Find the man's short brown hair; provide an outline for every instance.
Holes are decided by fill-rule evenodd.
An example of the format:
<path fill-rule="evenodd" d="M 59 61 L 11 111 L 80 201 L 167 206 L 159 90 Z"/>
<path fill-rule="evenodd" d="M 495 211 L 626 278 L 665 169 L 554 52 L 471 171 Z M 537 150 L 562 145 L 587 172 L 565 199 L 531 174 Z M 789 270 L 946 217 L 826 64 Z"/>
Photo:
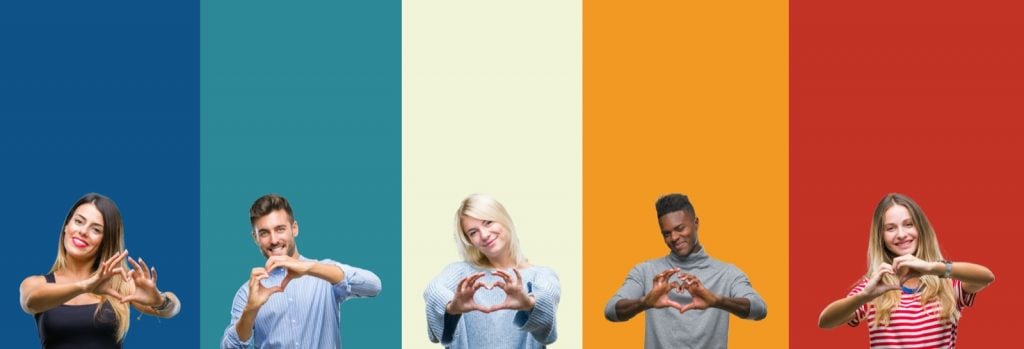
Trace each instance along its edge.
<path fill-rule="evenodd" d="M 290 220 L 294 222 L 294 216 L 289 203 L 285 198 L 276 194 L 267 194 L 257 199 L 250 208 L 250 219 L 252 226 L 260 218 L 265 216 L 276 210 L 284 210 L 289 216 Z"/>

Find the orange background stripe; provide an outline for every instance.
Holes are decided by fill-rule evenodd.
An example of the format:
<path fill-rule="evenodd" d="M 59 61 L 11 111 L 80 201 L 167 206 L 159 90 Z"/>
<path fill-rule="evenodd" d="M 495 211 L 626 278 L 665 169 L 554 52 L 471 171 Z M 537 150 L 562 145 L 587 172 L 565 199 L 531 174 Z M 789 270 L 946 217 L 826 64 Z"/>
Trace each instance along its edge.
<path fill-rule="evenodd" d="M 784 348 L 788 346 L 788 13 L 787 1 L 692 2 L 688 1 L 647 1 L 643 2 L 588 2 L 584 4 L 583 135 L 584 255 L 584 347 L 633 348 L 643 344 L 643 320 L 641 315 L 626 323 L 611 323 L 603 318 L 603 308 L 634 264 L 669 253 L 659 234 L 653 203 L 661 194 L 680 191 L 691 196 L 701 221 L 700 239 L 711 256 L 742 268 L 768 304 L 768 318 L 760 322 L 731 318 L 730 348 Z"/>

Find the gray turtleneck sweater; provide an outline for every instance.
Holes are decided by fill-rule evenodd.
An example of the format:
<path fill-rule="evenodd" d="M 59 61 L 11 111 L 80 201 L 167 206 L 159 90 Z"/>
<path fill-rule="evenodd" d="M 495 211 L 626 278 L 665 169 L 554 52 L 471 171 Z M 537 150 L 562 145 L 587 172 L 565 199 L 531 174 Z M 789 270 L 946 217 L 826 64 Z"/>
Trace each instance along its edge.
<path fill-rule="evenodd" d="M 704 249 L 700 248 L 683 259 L 671 253 L 667 256 L 646 261 L 635 266 L 629 273 L 622 286 L 606 305 L 605 315 L 608 320 L 615 322 L 624 321 L 617 316 L 615 306 L 618 301 L 625 299 L 638 299 L 649 293 L 653 286 L 653 277 L 667 269 L 679 268 L 684 272 L 697 276 L 708 290 L 720 296 L 747 298 L 750 302 L 750 311 L 748 319 L 760 320 L 766 317 L 767 311 L 765 302 L 752 287 L 746 275 L 734 265 L 721 262 L 708 256 Z M 727 348 L 729 320 L 729 313 L 724 310 L 713 308 L 702 310 L 691 310 L 681 314 L 674 308 L 645 310 L 645 349 L 676 348 Z M 673 291 L 669 293 L 670 299 L 684 305 L 692 301 L 690 294 Z"/>

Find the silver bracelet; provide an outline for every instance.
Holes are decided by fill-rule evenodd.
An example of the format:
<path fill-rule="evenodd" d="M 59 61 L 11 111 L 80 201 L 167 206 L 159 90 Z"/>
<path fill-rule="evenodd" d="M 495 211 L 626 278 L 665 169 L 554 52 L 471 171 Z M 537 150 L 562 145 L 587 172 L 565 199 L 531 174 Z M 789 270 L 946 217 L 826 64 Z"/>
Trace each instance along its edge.
<path fill-rule="evenodd" d="M 151 306 L 152 309 L 157 312 L 161 312 L 167 309 L 168 307 L 171 303 L 170 298 L 165 294 L 167 293 L 163 293 L 163 301 L 161 305 L 157 306 Z"/>

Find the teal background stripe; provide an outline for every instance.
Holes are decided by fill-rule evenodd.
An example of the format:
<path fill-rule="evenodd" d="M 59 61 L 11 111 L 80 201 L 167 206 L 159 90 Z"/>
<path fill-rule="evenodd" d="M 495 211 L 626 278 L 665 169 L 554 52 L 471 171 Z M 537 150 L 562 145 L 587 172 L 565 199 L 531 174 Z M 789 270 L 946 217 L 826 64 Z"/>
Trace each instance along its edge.
<path fill-rule="evenodd" d="M 377 298 L 351 300 L 342 305 L 342 337 L 345 348 L 399 347 L 401 322 L 401 2 L 396 0 L 362 2 L 201 1 L 200 56 L 200 162 L 201 348 L 217 348 L 230 317 L 230 303 L 252 267 L 262 266 L 265 261 L 249 235 L 248 208 L 258 196 L 275 191 L 290 200 L 301 228 L 296 244 L 302 255 L 317 259 L 329 258 L 374 271 L 383 281 L 383 290 Z"/>

